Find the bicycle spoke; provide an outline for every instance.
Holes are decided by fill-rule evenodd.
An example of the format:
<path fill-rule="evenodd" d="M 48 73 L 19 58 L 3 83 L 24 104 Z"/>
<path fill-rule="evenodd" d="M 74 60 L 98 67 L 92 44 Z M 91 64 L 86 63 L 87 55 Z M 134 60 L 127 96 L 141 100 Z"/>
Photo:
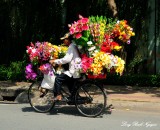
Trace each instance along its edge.
<path fill-rule="evenodd" d="M 80 113 L 86 116 L 94 117 L 100 115 L 103 111 L 106 105 L 106 94 L 103 90 L 102 88 L 97 85 L 93 83 L 87 82 L 89 83 L 86 83 L 81 86 L 80 87 L 77 91 L 75 100 L 76 102 L 76 106 Z M 80 102 L 78 99 L 78 97 L 80 97 L 82 101 Z"/>
<path fill-rule="evenodd" d="M 50 100 L 53 99 L 53 93 L 52 91 L 48 91 L 48 93 L 44 96 L 41 97 L 40 94 L 39 87 L 41 82 L 36 82 L 34 83 L 30 86 L 30 87 L 28 91 L 28 96 L 30 104 L 34 109 L 35 111 L 40 112 L 47 112 L 51 110 L 54 105 L 54 104 L 55 103 Z"/>

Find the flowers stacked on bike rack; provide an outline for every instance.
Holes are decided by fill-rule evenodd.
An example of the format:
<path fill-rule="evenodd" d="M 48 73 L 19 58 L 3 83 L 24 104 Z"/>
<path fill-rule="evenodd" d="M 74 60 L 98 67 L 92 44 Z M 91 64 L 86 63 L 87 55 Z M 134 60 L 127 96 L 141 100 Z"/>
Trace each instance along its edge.
<path fill-rule="evenodd" d="M 50 63 L 49 65 L 49 60 L 51 59 L 55 59 L 60 58 L 64 56 L 68 48 L 65 46 L 60 46 L 54 45 L 48 42 L 36 42 L 35 44 L 33 43 L 30 44 L 30 46 L 27 46 L 27 50 L 26 51 L 29 57 L 29 59 L 30 63 L 26 66 L 25 74 L 26 72 L 26 79 L 30 80 L 34 80 L 36 79 L 38 70 L 39 70 L 44 74 L 54 75 L 53 74 L 53 69 L 51 65 Z"/>
<path fill-rule="evenodd" d="M 88 18 L 85 18 L 81 16 L 79 16 L 79 20 L 69 25 L 69 31 L 71 35 L 73 35 L 75 42 L 78 46 L 82 55 L 82 59 L 80 64 L 82 72 L 86 74 L 90 78 L 105 78 L 107 73 L 115 72 L 121 75 L 122 75 L 125 66 L 125 62 L 122 58 L 115 54 L 123 48 L 125 44 L 130 44 L 130 38 L 135 35 L 132 28 L 128 25 L 126 20 L 117 21 L 110 18 L 107 18 L 103 16 L 92 16 Z"/>

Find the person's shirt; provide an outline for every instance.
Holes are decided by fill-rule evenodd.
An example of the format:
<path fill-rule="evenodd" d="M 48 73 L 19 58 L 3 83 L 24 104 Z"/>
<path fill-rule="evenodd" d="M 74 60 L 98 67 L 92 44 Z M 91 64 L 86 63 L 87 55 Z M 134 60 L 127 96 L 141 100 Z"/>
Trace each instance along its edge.
<path fill-rule="evenodd" d="M 74 62 L 76 58 L 80 58 L 79 53 L 77 49 L 77 48 L 76 44 L 72 41 L 73 42 L 69 45 L 68 50 L 66 54 L 63 58 L 59 59 L 57 59 L 53 62 L 56 64 L 67 64 L 68 62 L 69 66 L 69 70 L 64 71 L 63 73 L 69 76 L 70 77 L 74 76 L 72 77 L 75 78 L 79 78 L 80 77 L 80 73 L 76 71 L 74 64 Z"/>

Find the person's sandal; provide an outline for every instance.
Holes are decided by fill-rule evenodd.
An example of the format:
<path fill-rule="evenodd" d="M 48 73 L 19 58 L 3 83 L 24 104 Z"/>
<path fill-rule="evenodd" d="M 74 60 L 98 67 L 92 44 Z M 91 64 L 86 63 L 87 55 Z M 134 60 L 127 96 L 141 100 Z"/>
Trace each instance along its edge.
<path fill-rule="evenodd" d="M 58 95 L 52 99 L 54 100 L 52 101 L 56 102 L 57 101 L 61 101 L 62 99 L 62 95 Z"/>

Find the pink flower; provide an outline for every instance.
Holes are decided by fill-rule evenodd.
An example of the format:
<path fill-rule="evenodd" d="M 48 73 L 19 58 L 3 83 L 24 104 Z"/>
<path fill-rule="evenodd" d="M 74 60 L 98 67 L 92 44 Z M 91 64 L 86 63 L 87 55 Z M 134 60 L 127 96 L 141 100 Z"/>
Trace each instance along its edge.
<path fill-rule="evenodd" d="M 39 67 L 39 68 L 42 73 L 47 74 L 53 74 L 53 72 L 51 64 L 47 63 L 42 65 Z"/>
<path fill-rule="evenodd" d="M 82 37 L 82 34 L 80 33 L 76 33 L 78 34 L 75 34 L 76 39 L 78 39 Z"/>
<path fill-rule="evenodd" d="M 75 33 L 81 32 L 82 31 L 80 26 L 76 26 L 75 29 Z"/>
<path fill-rule="evenodd" d="M 89 22 L 89 19 L 87 18 L 82 18 L 81 21 L 84 25 L 85 24 Z"/>
<path fill-rule="evenodd" d="M 71 27 L 70 30 L 69 28 L 70 34 L 74 34 L 75 32 L 75 28 Z"/>
<path fill-rule="evenodd" d="M 93 61 L 93 58 L 88 58 L 88 57 L 84 55 L 82 58 L 81 66 L 84 73 L 85 72 L 90 68 L 90 67 Z"/>
<path fill-rule="evenodd" d="M 73 23 L 74 24 L 70 24 L 68 25 L 70 33 L 71 34 L 82 33 L 80 32 L 85 31 L 89 29 L 89 28 L 88 24 L 89 20 L 88 18 L 83 18 L 80 14 L 79 16 L 79 20 L 78 21 Z M 77 38 L 78 38 L 82 37 L 78 34 Z"/>
<path fill-rule="evenodd" d="M 85 24 L 85 25 L 82 26 L 82 30 L 88 30 L 89 28 L 89 26 Z"/>

